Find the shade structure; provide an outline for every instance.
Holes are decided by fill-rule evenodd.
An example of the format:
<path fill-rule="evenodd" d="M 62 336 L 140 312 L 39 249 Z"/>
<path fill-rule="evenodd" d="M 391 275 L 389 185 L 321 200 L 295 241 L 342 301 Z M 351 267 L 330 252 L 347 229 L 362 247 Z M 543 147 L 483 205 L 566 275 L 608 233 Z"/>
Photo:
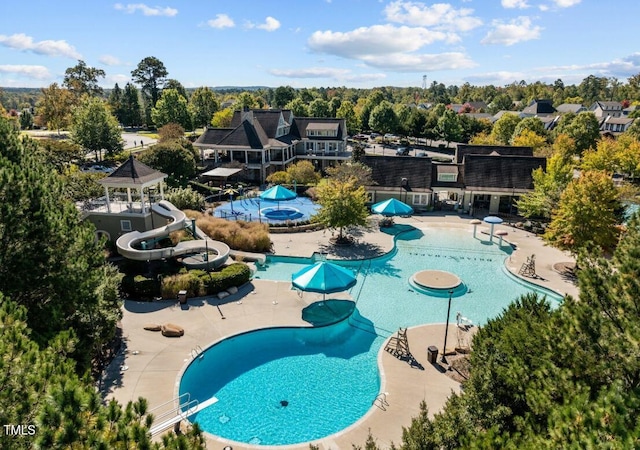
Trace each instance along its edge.
<path fill-rule="evenodd" d="M 374 204 L 371 208 L 373 212 L 386 216 L 409 215 L 413 213 L 414 211 L 412 207 L 394 198 L 393 198 Z"/>
<path fill-rule="evenodd" d="M 354 286 L 357 280 L 351 271 L 335 264 L 324 261 L 321 261 L 306 267 L 305 267 L 292 275 L 292 282 L 293 286 L 303 291 L 310 292 L 321 293 L 324 295 L 344 291 Z"/>
<path fill-rule="evenodd" d="M 276 185 L 260 194 L 260 198 L 264 200 L 281 201 L 285 201 L 294 199 L 298 196 L 296 193 L 280 185 Z"/>
<path fill-rule="evenodd" d="M 489 223 L 491 227 L 490 230 L 490 242 L 493 242 L 494 228 L 495 224 L 500 224 L 504 221 L 499 217 L 495 216 L 488 216 L 483 219 L 485 223 Z"/>

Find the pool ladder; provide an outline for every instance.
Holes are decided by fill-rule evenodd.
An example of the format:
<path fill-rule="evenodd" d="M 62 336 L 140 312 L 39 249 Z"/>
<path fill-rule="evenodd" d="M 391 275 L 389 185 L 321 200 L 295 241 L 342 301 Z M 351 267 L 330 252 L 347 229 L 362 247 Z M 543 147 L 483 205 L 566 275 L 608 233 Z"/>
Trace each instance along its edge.
<path fill-rule="evenodd" d="M 377 395 L 372 403 L 374 405 L 380 409 L 384 411 L 386 411 L 386 407 L 390 405 L 389 404 L 387 398 L 388 393 L 386 392 L 382 392 Z"/>
<path fill-rule="evenodd" d="M 195 346 L 197 347 L 192 348 L 190 354 L 193 360 L 197 358 L 202 359 L 204 356 L 202 347 L 198 345 Z"/>

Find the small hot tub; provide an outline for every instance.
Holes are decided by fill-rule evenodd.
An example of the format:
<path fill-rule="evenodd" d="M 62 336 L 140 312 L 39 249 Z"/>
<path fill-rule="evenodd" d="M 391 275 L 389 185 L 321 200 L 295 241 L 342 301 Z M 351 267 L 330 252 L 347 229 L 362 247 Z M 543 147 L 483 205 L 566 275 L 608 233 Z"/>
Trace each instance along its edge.
<path fill-rule="evenodd" d="M 294 208 L 287 207 L 281 208 L 276 208 L 270 207 L 268 208 L 264 208 L 260 210 L 260 214 L 266 217 L 271 220 L 280 220 L 284 221 L 289 220 L 297 220 L 301 218 L 304 214 L 298 210 Z"/>

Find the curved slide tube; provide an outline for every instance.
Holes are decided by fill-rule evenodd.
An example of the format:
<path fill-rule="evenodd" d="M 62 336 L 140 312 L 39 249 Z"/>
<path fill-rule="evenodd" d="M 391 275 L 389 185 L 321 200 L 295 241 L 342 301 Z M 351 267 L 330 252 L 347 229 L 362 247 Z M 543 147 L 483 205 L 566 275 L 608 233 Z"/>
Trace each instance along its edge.
<path fill-rule="evenodd" d="M 188 267 L 193 269 L 216 268 L 225 263 L 229 256 L 230 248 L 222 242 L 212 240 L 196 226 L 196 240 L 180 242 L 174 247 L 144 250 L 140 250 L 133 247 L 143 241 L 151 240 L 168 236 L 171 232 L 184 229 L 186 218 L 185 214 L 168 201 L 164 200 L 152 206 L 152 211 L 161 216 L 173 220 L 169 224 L 145 232 L 133 231 L 125 234 L 117 239 L 116 244 L 119 253 L 126 258 L 134 260 L 145 261 L 156 260 L 192 254 L 214 251 L 218 255 L 212 258 L 209 254 L 208 260 L 183 262 Z"/>

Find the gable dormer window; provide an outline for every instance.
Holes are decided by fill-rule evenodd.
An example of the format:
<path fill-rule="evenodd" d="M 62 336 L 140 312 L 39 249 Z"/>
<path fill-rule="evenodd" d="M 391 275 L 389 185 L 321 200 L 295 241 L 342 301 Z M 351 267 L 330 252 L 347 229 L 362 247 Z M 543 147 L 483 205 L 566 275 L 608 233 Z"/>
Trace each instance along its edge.
<path fill-rule="evenodd" d="M 306 129 L 306 133 L 307 137 L 337 137 L 339 125 L 336 123 L 310 123 Z"/>

